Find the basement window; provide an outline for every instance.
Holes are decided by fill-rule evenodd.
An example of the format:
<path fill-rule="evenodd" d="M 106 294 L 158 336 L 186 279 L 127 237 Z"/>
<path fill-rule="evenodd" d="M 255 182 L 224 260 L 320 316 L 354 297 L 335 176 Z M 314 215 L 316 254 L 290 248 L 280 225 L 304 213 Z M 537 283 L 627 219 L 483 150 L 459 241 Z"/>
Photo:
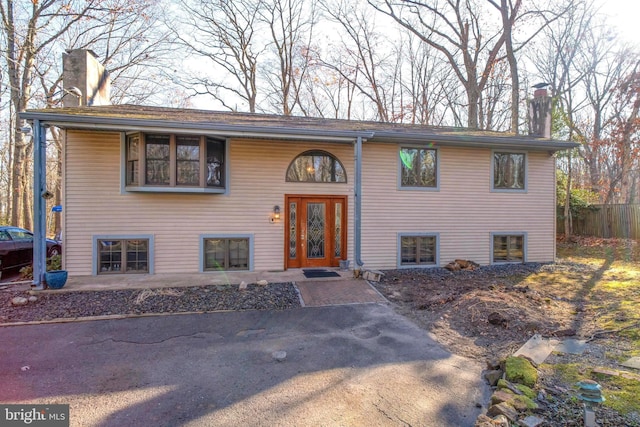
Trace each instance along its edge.
<path fill-rule="evenodd" d="M 524 233 L 520 234 L 503 234 L 493 233 L 492 242 L 492 263 L 523 263 L 525 259 L 526 236 Z"/>
<path fill-rule="evenodd" d="M 226 141 L 205 136 L 168 134 L 134 133 L 126 136 L 125 145 L 125 191 L 191 192 L 222 193 L 226 192 Z"/>
<path fill-rule="evenodd" d="M 251 270 L 252 254 L 252 240 L 251 236 L 242 235 L 226 236 L 212 236 L 201 236 L 201 271 L 224 271 L 239 270 L 244 271 Z"/>
<path fill-rule="evenodd" d="M 129 273 L 149 273 L 149 253 L 150 245 L 148 239 L 97 239 L 98 261 L 98 274 Z"/>
<path fill-rule="evenodd" d="M 399 243 L 399 266 L 405 267 L 434 266 L 438 264 L 438 234 L 402 234 L 398 236 Z"/>

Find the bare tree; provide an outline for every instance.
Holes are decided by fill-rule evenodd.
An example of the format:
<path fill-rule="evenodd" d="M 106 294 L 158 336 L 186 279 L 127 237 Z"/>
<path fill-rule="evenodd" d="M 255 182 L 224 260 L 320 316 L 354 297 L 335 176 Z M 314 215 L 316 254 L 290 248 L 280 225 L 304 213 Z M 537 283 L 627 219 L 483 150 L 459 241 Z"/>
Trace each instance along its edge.
<path fill-rule="evenodd" d="M 172 22 L 166 23 L 173 29 L 177 38 L 183 46 L 194 55 L 198 61 L 205 59 L 215 68 L 198 67 L 197 76 L 186 76 L 183 67 L 177 79 L 187 86 L 195 94 L 208 94 L 231 110 L 237 110 L 237 102 L 245 102 L 250 112 L 256 112 L 258 93 L 258 59 L 265 49 L 265 40 L 259 36 L 261 29 L 259 22 L 262 4 L 259 0 L 241 0 L 235 1 L 217 0 L 213 1 L 203 0 L 182 0 L 181 4 L 183 8 L 182 17 L 182 28 Z"/>
<path fill-rule="evenodd" d="M 29 107 L 53 107 L 59 99 L 54 99 L 61 89 L 60 53 L 69 48 L 87 48 L 104 52 L 104 60 L 111 63 L 115 76 L 125 75 L 119 70 L 130 70 L 147 62 L 156 60 L 164 39 L 152 40 L 154 20 L 156 0 L 65 0 L 52 0 L 33 2 L 19 2 L 7 0 L 0 3 L 4 63 L 10 88 L 11 114 L 15 115 Z M 11 187 L 12 201 L 10 211 L 10 223 L 31 227 L 31 210 L 30 159 L 32 147 L 31 139 L 20 132 L 22 124 L 13 119 L 13 124 L 9 139 L 12 148 Z M 120 68 L 117 61 L 128 61 L 126 67 Z"/>
<path fill-rule="evenodd" d="M 376 28 L 376 21 L 372 19 L 366 9 L 360 8 L 357 3 L 342 0 L 334 3 L 323 3 L 323 10 L 333 23 L 337 23 L 345 33 L 338 45 L 332 48 L 332 53 L 324 62 L 325 66 L 337 73 L 351 85 L 356 88 L 360 94 L 372 104 L 375 110 L 377 120 L 388 122 L 394 120 L 393 112 L 394 94 L 394 82 L 400 60 L 385 37 Z"/>
<path fill-rule="evenodd" d="M 636 197 L 634 189 L 636 186 L 634 170 L 640 168 L 640 58 L 636 57 L 636 61 L 631 71 L 620 79 L 614 90 L 615 96 L 612 107 L 611 130 L 605 140 L 610 146 L 610 152 L 615 161 L 610 169 L 610 180 L 605 198 L 605 203 L 609 203 L 615 200 L 617 195 L 618 202 L 629 203 Z"/>
<path fill-rule="evenodd" d="M 266 82 L 271 90 L 268 97 L 273 108 L 285 115 L 291 115 L 297 107 L 304 115 L 308 115 L 300 101 L 300 95 L 302 87 L 302 81 L 306 79 L 312 57 L 308 54 L 312 44 L 314 26 L 316 22 L 316 11 L 315 2 L 306 2 L 302 0 L 272 0 L 263 2 L 263 6 L 260 10 L 261 20 L 267 25 L 270 35 L 269 50 L 272 54 L 273 61 L 266 60 L 262 70 Z"/>
<path fill-rule="evenodd" d="M 15 114 L 25 110 L 31 101 L 35 66 L 39 54 L 68 30 L 73 25 L 100 5 L 98 0 L 80 2 L 47 0 L 40 2 L 33 2 L 27 7 L 17 6 L 13 0 L 0 1 L 0 16 L 2 20 L 3 48 L 7 69 L 7 77 L 9 82 L 12 113 Z M 10 139 L 13 143 L 11 190 L 13 194 L 10 219 L 12 224 L 30 227 L 31 223 L 29 206 L 30 202 L 29 192 L 28 161 L 31 148 L 31 140 L 19 131 L 23 123 L 14 120 Z"/>
<path fill-rule="evenodd" d="M 449 63 L 453 72 L 465 88 L 465 94 L 467 98 L 467 123 L 469 127 L 476 128 L 480 127 L 479 110 L 480 96 L 486 85 L 490 74 L 490 70 L 494 67 L 505 41 L 505 35 L 500 27 L 484 25 L 491 19 L 484 16 L 488 11 L 476 7 L 474 2 L 458 0 L 432 1 L 410 0 L 399 2 L 391 0 L 367 0 L 376 10 L 392 18 L 407 30 L 414 34 L 427 44 L 441 53 Z"/>
<path fill-rule="evenodd" d="M 448 64 L 442 60 L 427 44 L 421 42 L 411 33 L 401 34 L 395 44 L 395 48 L 398 53 L 397 57 L 401 59 L 402 65 L 407 70 L 402 74 L 401 83 L 404 95 L 401 104 L 403 111 L 403 121 L 411 123 L 430 125 L 445 125 L 456 114 L 452 113 L 449 102 L 459 97 L 455 91 L 457 84 L 457 80 L 447 72 Z"/>
<path fill-rule="evenodd" d="M 603 202 L 625 201 L 623 194 L 633 194 L 634 165 L 630 162 L 633 158 L 637 129 L 632 132 L 624 132 L 633 121 L 635 102 L 632 83 L 638 59 L 638 52 L 621 44 L 610 25 L 598 18 L 597 12 L 590 2 L 579 2 L 561 20 L 545 29 L 545 41 L 534 56 L 533 61 L 542 77 L 551 84 L 554 91 L 554 116 L 562 126 L 555 129 L 569 139 L 581 143 L 578 159 L 580 163 L 575 162 L 570 152 L 567 161 L 568 174 L 565 207 L 565 220 L 570 223 L 569 198 L 572 186 L 586 187 L 598 194 Z M 565 224 L 565 229 L 570 231 L 570 224 Z"/>

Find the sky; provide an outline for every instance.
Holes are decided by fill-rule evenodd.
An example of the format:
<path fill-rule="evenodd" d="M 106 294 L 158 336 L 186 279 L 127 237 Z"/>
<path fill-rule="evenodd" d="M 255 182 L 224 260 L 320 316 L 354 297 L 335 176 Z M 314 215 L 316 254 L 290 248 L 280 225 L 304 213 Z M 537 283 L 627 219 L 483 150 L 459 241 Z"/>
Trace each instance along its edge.
<path fill-rule="evenodd" d="M 635 44 L 640 45 L 640 32 L 638 27 L 640 24 L 640 1 L 636 0 L 597 0 L 601 7 L 601 12 L 610 17 L 612 26 L 613 24 L 619 32 L 621 37 L 627 41 Z"/>
<path fill-rule="evenodd" d="M 620 38 L 624 41 L 634 44 L 640 49 L 640 0 L 594 0 L 596 7 L 600 7 L 600 14 L 607 16 L 607 22 L 615 28 Z M 192 99 L 193 106 L 197 108 L 210 109 L 226 109 L 219 105 L 217 101 L 212 102 L 211 96 L 200 96 Z"/>

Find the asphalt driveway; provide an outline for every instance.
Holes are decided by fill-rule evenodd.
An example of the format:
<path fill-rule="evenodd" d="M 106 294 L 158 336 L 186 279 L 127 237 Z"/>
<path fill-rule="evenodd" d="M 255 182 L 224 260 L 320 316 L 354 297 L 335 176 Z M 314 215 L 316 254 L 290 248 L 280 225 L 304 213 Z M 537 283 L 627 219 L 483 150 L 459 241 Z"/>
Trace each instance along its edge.
<path fill-rule="evenodd" d="M 418 327 L 382 303 L 323 307 L 311 307 L 275 312 L 238 312 L 165 316 L 55 324 L 0 327 L 0 403 L 69 403 L 72 426 L 359 426 L 411 425 L 416 426 L 472 426 L 478 413 L 477 402 L 486 402 L 488 390 L 481 380 L 481 366 L 476 362 L 449 354 Z"/>

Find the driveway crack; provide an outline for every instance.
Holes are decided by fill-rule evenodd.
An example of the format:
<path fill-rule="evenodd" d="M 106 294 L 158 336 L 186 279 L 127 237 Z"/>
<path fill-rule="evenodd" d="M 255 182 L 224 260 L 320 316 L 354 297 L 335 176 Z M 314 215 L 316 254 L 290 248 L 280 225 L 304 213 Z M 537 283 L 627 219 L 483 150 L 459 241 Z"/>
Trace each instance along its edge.
<path fill-rule="evenodd" d="M 201 334 L 201 332 L 195 332 L 191 334 L 187 334 L 173 335 L 161 340 L 155 341 L 145 341 L 147 342 L 140 341 L 124 340 L 120 340 L 112 338 L 108 338 L 100 341 L 97 341 L 85 344 L 86 345 L 94 345 L 101 344 L 106 342 L 121 343 L 134 344 L 147 345 L 151 345 L 160 344 L 174 339 L 181 338 L 193 337 L 197 335 Z"/>

